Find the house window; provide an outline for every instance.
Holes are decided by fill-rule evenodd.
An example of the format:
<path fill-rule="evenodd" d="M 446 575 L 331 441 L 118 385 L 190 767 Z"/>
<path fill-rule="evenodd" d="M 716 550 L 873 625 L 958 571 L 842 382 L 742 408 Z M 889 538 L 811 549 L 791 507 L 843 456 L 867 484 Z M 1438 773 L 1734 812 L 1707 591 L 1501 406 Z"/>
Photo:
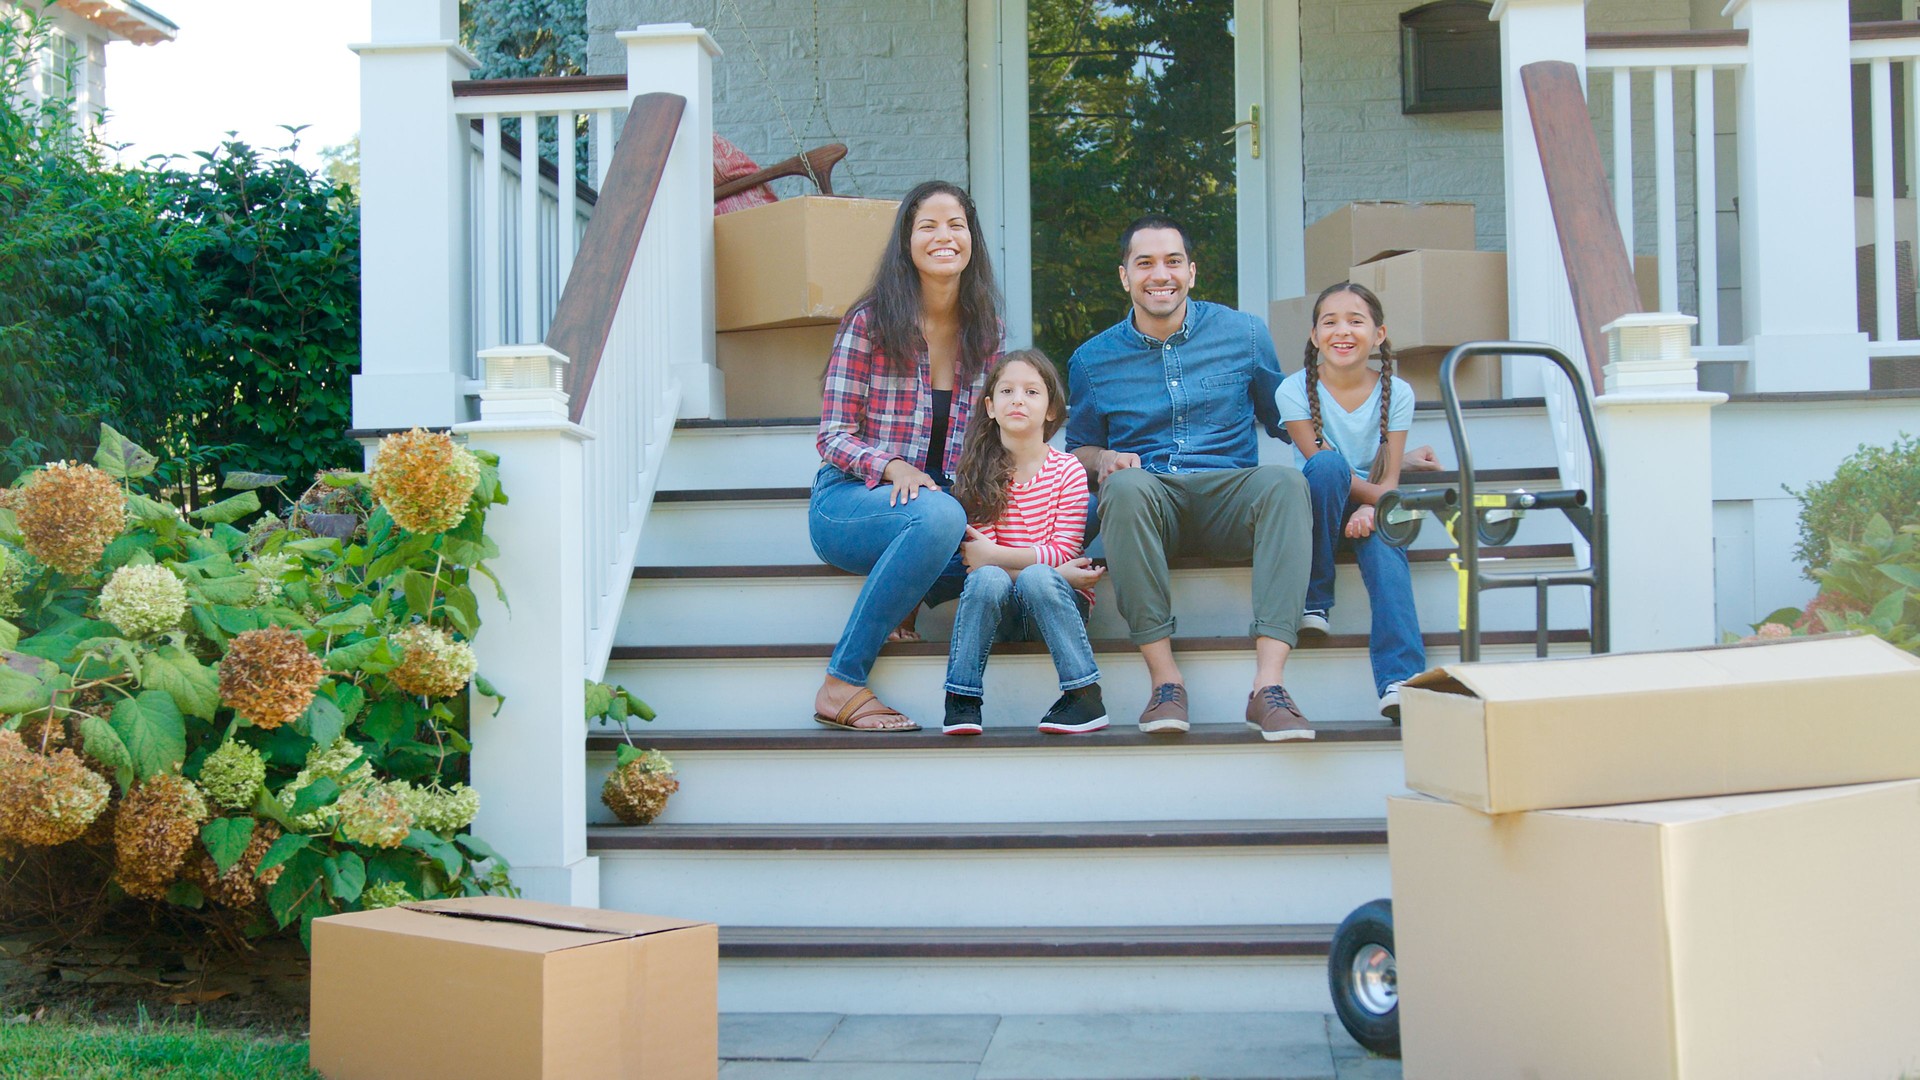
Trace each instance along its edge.
<path fill-rule="evenodd" d="M 1498 24 L 1490 20 L 1490 5 L 1469 0 L 1437 0 L 1401 14 L 1402 114 L 1413 114 L 1501 109 L 1501 72 Z"/>

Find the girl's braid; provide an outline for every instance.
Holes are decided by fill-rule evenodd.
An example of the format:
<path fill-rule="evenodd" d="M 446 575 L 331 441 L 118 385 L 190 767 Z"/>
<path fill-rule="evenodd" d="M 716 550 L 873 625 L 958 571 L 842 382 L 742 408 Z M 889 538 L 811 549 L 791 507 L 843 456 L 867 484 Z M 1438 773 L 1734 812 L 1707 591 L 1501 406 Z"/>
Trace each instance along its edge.
<path fill-rule="evenodd" d="M 1317 448 L 1325 446 L 1325 440 L 1322 427 L 1321 408 L 1317 393 L 1318 375 L 1317 370 L 1319 355 L 1318 350 L 1310 337 L 1305 349 L 1304 369 L 1306 382 L 1305 391 Z"/>
<path fill-rule="evenodd" d="M 1389 340 L 1383 337 L 1379 349 L 1381 364 L 1379 375 L 1380 379 L 1381 403 L 1379 426 L 1379 445 L 1369 477 L 1369 482 L 1378 483 L 1385 472 L 1392 386 L 1394 375 L 1394 353 Z"/>

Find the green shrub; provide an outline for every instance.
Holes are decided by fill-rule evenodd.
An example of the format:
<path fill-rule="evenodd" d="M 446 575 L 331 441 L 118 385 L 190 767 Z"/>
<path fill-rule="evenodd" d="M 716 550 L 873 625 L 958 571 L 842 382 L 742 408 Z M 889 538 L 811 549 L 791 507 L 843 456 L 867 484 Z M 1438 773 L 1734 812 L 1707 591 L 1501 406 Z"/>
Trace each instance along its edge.
<path fill-rule="evenodd" d="M 277 478 L 258 474 L 230 477 L 228 496 L 187 516 L 151 496 L 156 457 L 107 428 L 94 466 L 50 467 L 30 474 L 0 498 L 0 881 L 0 923 L 50 921 L 77 935 L 106 920 L 118 928 L 164 911 L 206 911 L 253 935 L 306 927 L 313 917 L 411 899 L 511 890 L 503 861 L 467 829 L 479 802 L 466 785 L 467 681 L 490 695 L 466 644 L 479 631 L 473 573 L 498 552 L 484 533 L 488 507 L 503 500 L 493 459 L 454 447 L 448 437 L 417 432 L 390 439 L 415 451 L 377 457 L 374 474 L 330 473 L 287 522 L 261 514 L 257 487 Z M 430 512 L 439 532 L 415 533 L 397 525 L 387 503 Z"/>
<path fill-rule="evenodd" d="M 1896 531 L 1882 515 L 1872 515 L 1856 543 L 1834 536 L 1829 543 L 1829 565 L 1814 572 L 1822 587 L 1804 610 L 1788 608 L 1773 612 L 1755 628 L 1759 637 L 1778 637 L 1809 633 L 1856 632 L 1875 635 L 1904 650 L 1920 655 L 1920 524 L 1907 525 Z"/>
<path fill-rule="evenodd" d="M 1855 454 L 1843 461 L 1831 479 L 1813 484 L 1798 492 L 1788 489 L 1802 504 L 1799 520 L 1800 538 L 1793 555 L 1802 563 L 1806 578 L 1819 580 L 1818 572 L 1829 565 L 1832 540 L 1856 542 L 1862 539 L 1869 522 L 1879 515 L 1895 530 L 1920 521 L 1920 437 L 1903 436 L 1887 447 L 1861 445 Z"/>

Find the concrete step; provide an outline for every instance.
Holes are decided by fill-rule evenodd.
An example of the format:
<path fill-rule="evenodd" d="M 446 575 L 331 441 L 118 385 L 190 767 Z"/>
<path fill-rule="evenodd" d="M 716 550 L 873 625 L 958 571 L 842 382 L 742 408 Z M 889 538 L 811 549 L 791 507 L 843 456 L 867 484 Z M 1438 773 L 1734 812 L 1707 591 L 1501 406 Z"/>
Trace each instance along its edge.
<path fill-rule="evenodd" d="M 1100 928 L 896 928 L 722 927 L 719 1005 L 722 1011 L 789 1012 L 847 1011 L 884 1004 L 891 1013 L 951 1014 L 1014 1011 L 1046 1014 L 1243 1011 L 1250 1009 L 1329 1011 L 1325 962 L 1333 925 L 1264 925 L 1228 927 L 1160 926 Z"/>
<path fill-rule="evenodd" d="M 820 462 L 815 445 L 818 418 L 802 418 L 726 421 L 680 420 L 664 461 L 660 491 L 729 487 L 808 486 Z M 1520 468 L 1552 463 L 1557 460 L 1543 402 L 1537 398 L 1466 403 L 1467 433 L 1479 468 Z M 1445 467 L 1454 468 L 1458 460 L 1438 401 L 1419 404 L 1407 446 L 1432 445 Z M 1293 462 L 1291 447 L 1264 436 L 1259 440 L 1261 463 Z"/>
<path fill-rule="evenodd" d="M 837 927 L 850 921 L 848 897 L 858 897 L 857 920 L 880 927 L 1100 927 L 1137 925 L 1165 918 L 1173 901 L 1184 923 L 1197 926 L 1262 922 L 1336 922 L 1352 908 L 1389 890 L 1384 819 L 1359 819 L 1150 821 L 797 825 L 603 826 L 588 830 L 589 853 L 599 856 L 602 902 L 624 909 L 712 920 L 726 926 L 783 922 L 792 926 Z"/>
<path fill-rule="evenodd" d="M 653 725 L 661 729 L 748 728 L 776 729 L 810 725 L 812 697 L 821 682 L 831 644 L 616 646 L 605 677 L 632 690 L 660 713 Z M 1377 701 L 1364 639 L 1338 634 L 1319 645 L 1296 649 L 1287 669 L 1286 684 L 1309 720 L 1375 719 Z M 1242 721 L 1255 665 L 1250 638 L 1173 638 L 1196 722 Z M 1058 676 L 1042 642 L 997 645 L 987 668 L 984 716 L 989 725 L 1033 726 L 1058 695 Z M 886 646 L 873 669 L 870 685 L 878 696 L 925 725 L 937 725 L 944 709 L 945 642 Z M 1152 690 L 1137 650 L 1124 640 L 1099 639 L 1094 642 L 1104 698 L 1116 723 L 1130 722 Z M 1482 659 L 1519 659 L 1533 655 L 1532 634 L 1507 631 L 1484 635 Z M 1457 658 L 1457 634 L 1428 634 L 1427 663 L 1432 667 Z M 1586 653 L 1586 631 L 1555 630 L 1553 654 Z"/>
<path fill-rule="evenodd" d="M 691 567 L 645 567 L 637 570 L 615 639 L 619 645 L 660 645 L 692 640 L 720 643 L 794 643 L 837 639 L 865 579 L 814 562 L 787 566 Z M 1246 633 L 1251 621 L 1252 574 L 1248 565 L 1211 565 L 1202 560 L 1184 560 L 1174 568 L 1174 610 L 1179 633 L 1194 636 L 1225 636 Z M 1416 605 L 1423 627 L 1438 633 L 1459 626 L 1459 577 L 1439 548 L 1411 552 Z M 1336 569 L 1334 633 L 1367 634 L 1370 626 L 1368 595 L 1350 555 Z M 1537 619 L 1531 590 L 1492 590 L 1482 595 L 1482 625 L 1490 629 L 1532 630 Z M 1505 548 L 1496 569 L 1507 571 L 1567 570 L 1576 567 L 1569 544 Z M 1588 591 L 1565 586 L 1550 591 L 1549 626 L 1560 630 L 1588 625 Z M 1095 587 L 1096 602 L 1087 623 L 1093 637 L 1124 637 L 1127 632 L 1109 579 Z M 956 604 L 921 611 L 918 628 L 929 640 L 948 641 Z M 754 612 L 758 617 L 742 620 L 740 612 Z"/>
<path fill-rule="evenodd" d="M 802 486 L 750 487 L 736 486 L 659 492 L 641 537 L 636 566 L 784 565 L 818 563 L 809 538 L 807 519 L 808 488 Z M 1547 490 L 1558 487 L 1557 474 L 1548 468 L 1482 469 L 1475 470 L 1480 484 L 1491 489 Z M 1539 512 L 1525 516 L 1512 543 L 1528 546 L 1569 542 L 1573 532 L 1559 512 Z M 1416 548 L 1453 547 L 1443 528 L 1428 520 L 1415 543 Z M 1438 486 L 1458 481 L 1456 473 L 1422 473 L 1405 487 Z"/>
<path fill-rule="evenodd" d="M 932 731 L 872 734 L 813 727 L 676 730 L 635 723 L 633 741 L 668 754 L 680 783 L 657 823 L 677 827 L 854 824 L 885 822 L 900 824 L 1138 821 L 1180 822 L 1231 819 L 1349 819 L 1381 817 L 1387 797 L 1405 791 L 1397 728 L 1384 721 L 1320 724 L 1316 740 L 1267 743 L 1242 723 L 1199 723 L 1186 735 L 1143 735 L 1130 722 L 1084 736 L 1046 736 L 1031 727 L 989 729 L 985 735 L 962 739 Z M 589 821 L 597 825 L 615 821 L 597 798 L 623 737 L 602 727 L 589 736 L 586 785 Z"/>

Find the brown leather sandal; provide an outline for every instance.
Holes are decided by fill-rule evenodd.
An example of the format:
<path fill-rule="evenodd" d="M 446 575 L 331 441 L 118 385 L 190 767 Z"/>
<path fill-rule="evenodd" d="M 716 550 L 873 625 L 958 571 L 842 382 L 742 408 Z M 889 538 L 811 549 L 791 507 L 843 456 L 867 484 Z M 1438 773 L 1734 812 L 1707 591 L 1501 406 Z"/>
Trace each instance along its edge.
<path fill-rule="evenodd" d="M 814 719 L 821 724 L 831 727 L 867 733 L 920 731 L 920 726 L 896 710 L 881 703 L 869 689 L 863 687 L 842 706 L 836 716 L 830 718 L 819 712 L 814 713 Z M 904 724 L 875 727 L 860 727 L 856 723 L 859 719 L 886 714 L 900 717 Z"/>

